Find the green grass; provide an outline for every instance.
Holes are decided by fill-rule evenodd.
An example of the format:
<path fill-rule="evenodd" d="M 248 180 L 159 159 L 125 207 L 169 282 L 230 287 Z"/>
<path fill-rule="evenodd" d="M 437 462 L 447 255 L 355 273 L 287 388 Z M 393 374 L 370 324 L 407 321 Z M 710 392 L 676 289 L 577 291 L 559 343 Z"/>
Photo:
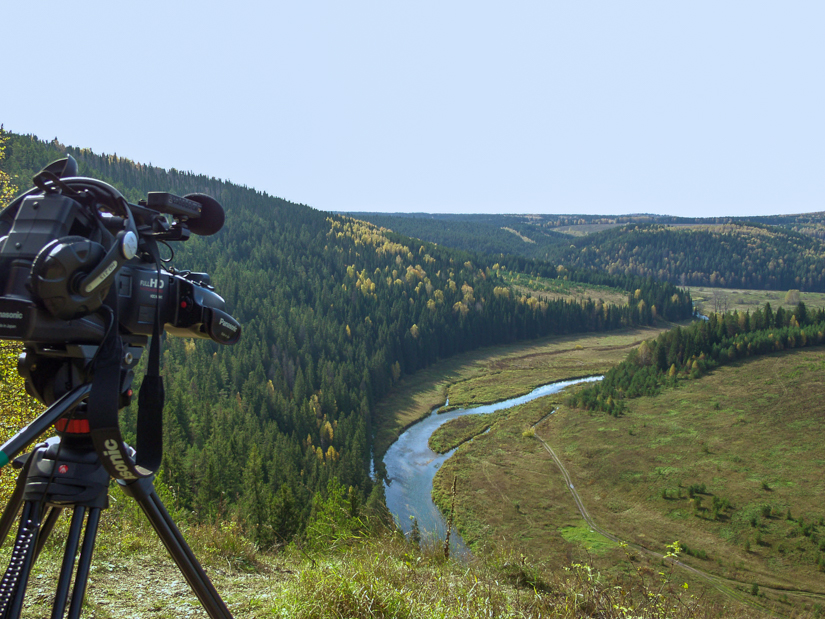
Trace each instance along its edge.
<path fill-rule="evenodd" d="M 263 618 L 336 619 L 410 618 L 469 619 L 496 617 L 519 619 L 536 618 L 578 619 L 584 613 L 615 619 L 637 617 L 685 619 L 718 617 L 743 618 L 742 612 L 721 607 L 677 587 L 670 569 L 652 581 L 644 570 L 617 581 L 603 579 L 587 565 L 569 565 L 558 571 L 505 545 L 467 559 L 445 558 L 440 544 L 416 547 L 397 532 L 377 524 L 370 535 L 318 552 L 307 552 L 295 545 L 276 553 L 259 553 L 245 537 L 240 523 L 226 522 L 209 525 L 189 525 L 182 520 L 183 531 L 235 619 Z M 109 619 L 128 616 L 142 619 L 206 615 L 147 523 L 128 500 L 115 489 L 116 506 L 104 512 L 82 616 Z M 65 535 L 64 517 L 34 568 L 23 617 L 49 616 Z M 648 602 L 663 586 L 670 589 L 652 605 Z M 9 543 L 5 546 L 2 559 L 7 559 Z M 239 563 L 239 554 L 249 559 Z"/>
<path fill-rule="evenodd" d="M 763 601 L 778 600 L 799 610 L 815 603 L 825 605 L 825 573 L 822 568 L 825 551 L 825 476 L 821 475 L 825 454 L 825 420 L 820 413 L 825 391 L 825 352 L 821 348 L 773 355 L 722 368 L 699 380 L 685 382 L 655 397 L 631 400 L 629 414 L 617 419 L 564 407 L 538 425 L 535 432 L 552 446 L 565 464 L 588 511 L 600 526 L 624 540 L 657 549 L 676 539 L 689 549 L 686 563 L 740 583 L 758 582 Z M 444 503 L 444 488 L 457 477 L 456 521 L 466 541 L 509 540 L 527 554 L 561 566 L 572 558 L 591 556 L 596 566 L 613 574 L 625 564 L 617 549 L 594 553 L 566 527 L 580 518 L 559 472 L 537 441 L 523 437 L 526 428 L 562 402 L 562 396 L 551 396 L 514 409 L 488 433 L 462 446 L 437 474 L 433 494 L 438 504 Z M 691 498 L 691 487 L 706 486 Z"/>
<path fill-rule="evenodd" d="M 452 382 L 446 389 L 451 407 L 468 407 L 491 403 L 525 394 L 542 385 L 565 379 L 601 374 L 624 358 L 630 350 L 646 339 L 656 337 L 662 330 L 654 328 L 641 328 L 597 334 L 584 334 L 553 338 L 512 353 L 489 358 L 476 365 L 476 371 Z"/>
<path fill-rule="evenodd" d="M 585 521 L 581 521 L 577 524 L 572 524 L 560 528 L 559 532 L 564 540 L 568 542 L 582 547 L 591 553 L 602 554 L 617 547 L 616 543 L 600 534 L 591 530 Z"/>
<path fill-rule="evenodd" d="M 786 291 L 757 290 L 701 287 L 689 287 L 691 296 L 698 311 L 703 314 L 708 314 L 715 311 L 747 311 L 751 312 L 769 302 L 774 310 L 781 306 L 787 309 L 795 307 L 796 303 L 790 304 L 785 303 Z M 825 293 L 803 292 L 798 297 L 810 308 L 825 308 Z"/>
<path fill-rule="evenodd" d="M 343 556 L 327 557 L 313 563 L 304 561 L 297 577 L 276 590 L 277 601 L 269 610 L 275 617 L 320 618 L 372 618 L 376 617 L 411 618 L 539 617 L 569 619 L 587 616 L 611 618 L 638 617 L 661 618 L 746 616 L 739 612 L 719 607 L 674 585 L 672 572 L 666 568 L 659 576 L 647 566 L 619 581 L 606 581 L 586 564 L 571 565 L 565 570 L 556 571 L 517 552 L 500 552 L 466 562 L 445 561 L 436 547 L 419 551 L 397 538 L 384 538 L 351 550 Z"/>
<path fill-rule="evenodd" d="M 508 411 L 499 411 L 495 413 L 463 416 L 452 420 L 441 426 L 429 437 L 429 447 L 437 453 L 445 453 L 484 432 L 494 423 L 506 415 Z"/>

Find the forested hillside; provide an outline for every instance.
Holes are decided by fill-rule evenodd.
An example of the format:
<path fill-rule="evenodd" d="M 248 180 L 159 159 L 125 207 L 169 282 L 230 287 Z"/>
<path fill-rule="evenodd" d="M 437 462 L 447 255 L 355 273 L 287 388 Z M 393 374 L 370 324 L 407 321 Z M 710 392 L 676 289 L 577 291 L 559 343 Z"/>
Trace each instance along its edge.
<path fill-rule="evenodd" d="M 610 273 L 624 273 L 650 277 L 684 286 L 696 285 L 780 290 L 797 289 L 807 291 L 825 291 L 825 246 L 817 239 L 789 230 L 754 224 L 729 224 L 711 227 L 668 227 L 660 225 L 639 225 L 633 224 L 577 239 L 552 251 L 550 260 L 570 267 L 604 270 Z"/>
<path fill-rule="evenodd" d="M 358 217 L 404 234 L 456 248 L 542 260 L 568 267 L 656 278 L 682 286 L 707 286 L 778 290 L 825 291 L 825 214 L 818 213 L 747 218 L 686 218 L 652 215 L 602 216 L 574 215 L 457 215 L 358 213 Z"/>
<path fill-rule="evenodd" d="M 322 212 L 214 178 L 148 166 L 110 155 L 101 155 L 28 136 L 10 135 L 2 167 L 22 191 L 39 168 L 69 152 L 78 160 L 81 175 L 97 177 L 116 186 L 134 203 L 149 191 L 200 192 L 214 196 L 225 206 L 227 223 L 220 233 L 175 245 L 174 266 L 209 272 L 218 292 L 227 299 L 228 310 L 243 324 L 244 336 L 236 347 L 221 347 L 210 342 L 168 337 L 163 361 L 166 388 L 164 476 L 182 507 L 208 518 L 237 513 L 261 544 L 287 540 L 302 530 L 313 510 L 313 497 L 334 477 L 351 490 L 348 496 L 353 510 L 369 499 L 373 485 L 369 473 L 374 405 L 404 376 L 437 360 L 471 348 L 558 333 L 604 329 L 653 321 L 656 315 L 674 320 L 690 315 L 690 297 L 674 288 L 631 277 L 601 277 L 628 290 L 629 305 L 620 307 L 584 302 L 543 301 L 514 293 L 490 265 L 474 256 L 389 233 L 366 223 Z M 124 424 L 132 424 L 134 411 L 125 412 Z M 540 268 L 557 272 L 552 264 Z"/>
<path fill-rule="evenodd" d="M 529 217 L 517 215 L 477 215 L 406 213 L 391 214 L 358 212 L 347 214 L 355 218 L 392 230 L 397 233 L 465 251 L 477 252 L 495 255 L 516 255 L 531 258 L 544 258 L 550 246 L 569 240 L 568 236 L 552 230 L 546 226 L 538 225 Z"/>

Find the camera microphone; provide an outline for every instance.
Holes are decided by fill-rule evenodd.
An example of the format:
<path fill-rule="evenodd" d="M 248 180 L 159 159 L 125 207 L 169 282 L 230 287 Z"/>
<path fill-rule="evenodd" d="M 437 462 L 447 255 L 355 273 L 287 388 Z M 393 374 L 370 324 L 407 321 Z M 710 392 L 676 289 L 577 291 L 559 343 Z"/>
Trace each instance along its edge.
<path fill-rule="evenodd" d="M 196 219 L 191 219 L 186 223 L 192 233 L 202 236 L 207 236 L 215 234 L 223 227 L 225 220 L 225 212 L 221 204 L 213 198 L 204 194 L 187 194 L 184 199 L 191 200 L 201 205 L 200 217 Z"/>
<path fill-rule="evenodd" d="M 192 233 L 202 236 L 208 236 L 216 233 L 224 226 L 225 214 L 223 207 L 213 198 L 204 194 L 189 194 L 183 198 L 167 192 L 148 192 L 147 197 L 147 206 L 156 211 L 173 215 L 174 218 L 184 217 L 186 226 Z"/>

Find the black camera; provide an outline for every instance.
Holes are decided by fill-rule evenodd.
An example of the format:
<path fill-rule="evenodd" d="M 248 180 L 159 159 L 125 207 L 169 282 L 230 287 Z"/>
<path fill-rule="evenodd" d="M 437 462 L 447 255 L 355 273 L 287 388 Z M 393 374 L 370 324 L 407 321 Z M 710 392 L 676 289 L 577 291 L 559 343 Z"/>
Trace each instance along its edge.
<path fill-rule="evenodd" d="M 146 201 L 130 205 L 116 189 L 98 180 L 72 176 L 77 166 L 71 158 L 50 165 L 37 179 L 39 186 L 18 197 L 0 215 L 0 338 L 43 343 L 99 344 L 104 334 L 104 319 L 95 312 L 103 303 L 112 285 L 116 286 L 121 329 L 136 335 L 151 335 L 157 308 L 166 330 L 173 335 L 209 338 L 221 344 L 236 344 L 241 332 L 239 323 L 225 312 L 225 303 L 210 284 L 208 274 L 157 270 L 147 245 L 173 240 L 186 240 L 191 232 L 203 235 L 217 233 L 224 221 L 223 208 L 209 196 L 195 194 L 182 198 L 166 193 L 150 193 Z"/>
<path fill-rule="evenodd" d="M 142 348 L 158 325 L 172 335 L 212 339 L 219 344 L 235 344 L 241 337 L 241 325 L 225 311 L 225 303 L 210 284 L 209 274 L 161 268 L 159 244 L 187 240 L 191 234 L 210 235 L 221 229 L 225 218 L 222 206 L 208 195 L 196 194 L 180 197 L 167 193 L 149 193 L 147 199 L 131 205 L 118 191 L 103 181 L 77 176 L 77 163 L 70 157 L 52 163 L 33 179 L 36 186 L 17 198 L 0 213 L 0 338 L 25 342 L 29 357 L 57 357 L 81 369 L 87 365 L 111 328 L 111 316 L 117 316 L 119 333 L 127 347 Z M 33 394 L 47 404 L 61 395 L 62 388 L 48 396 L 33 383 L 25 356 L 21 357 L 21 369 Z M 84 378 L 79 376 L 64 382 L 77 383 Z"/>

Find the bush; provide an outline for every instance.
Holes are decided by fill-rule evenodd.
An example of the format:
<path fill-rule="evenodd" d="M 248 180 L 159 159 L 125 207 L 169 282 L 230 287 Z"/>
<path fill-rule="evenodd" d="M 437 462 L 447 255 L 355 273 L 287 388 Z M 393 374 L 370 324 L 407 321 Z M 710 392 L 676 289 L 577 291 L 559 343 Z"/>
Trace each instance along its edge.
<path fill-rule="evenodd" d="M 366 529 L 364 522 L 359 517 L 359 508 L 357 494 L 351 486 L 347 491 L 340 483 L 337 478 L 333 477 L 328 482 L 325 497 L 318 493 L 313 499 L 313 511 L 306 529 L 306 540 L 309 547 L 316 548 L 329 548 L 362 537 Z"/>

